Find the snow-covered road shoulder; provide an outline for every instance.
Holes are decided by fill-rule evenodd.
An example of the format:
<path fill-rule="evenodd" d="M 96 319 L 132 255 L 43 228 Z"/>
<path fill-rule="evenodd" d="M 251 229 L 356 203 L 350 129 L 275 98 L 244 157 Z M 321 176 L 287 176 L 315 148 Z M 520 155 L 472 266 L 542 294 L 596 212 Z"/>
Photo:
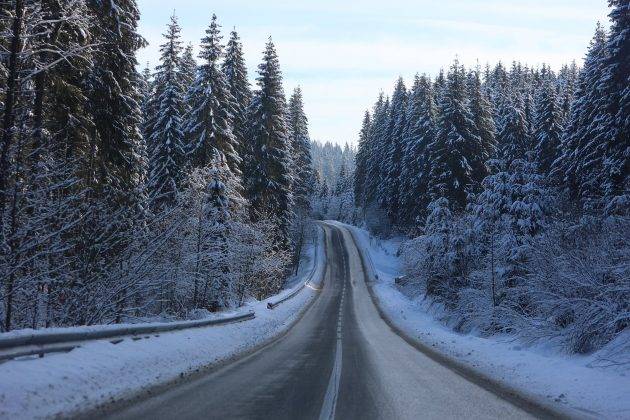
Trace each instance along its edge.
<path fill-rule="evenodd" d="M 271 310 L 267 309 L 267 302 L 277 297 L 247 305 L 246 309 L 254 310 L 257 318 L 244 322 L 214 327 L 192 329 L 151 335 L 147 338 L 138 340 L 126 339 L 116 344 L 103 340 L 90 342 L 68 353 L 52 354 L 42 358 L 9 361 L 0 365 L 0 418 L 43 418 L 75 415 L 122 400 L 135 398 L 158 386 L 168 384 L 231 359 L 260 347 L 282 335 L 296 322 L 318 293 L 316 288 L 304 287 L 297 295 Z M 318 240 L 318 251 L 309 258 L 315 269 L 305 271 L 316 285 L 323 276 L 325 261 L 325 254 L 322 249 L 324 239 L 321 233 Z"/>
<path fill-rule="evenodd" d="M 542 346 L 527 347 L 510 336 L 484 338 L 472 335 L 458 334 L 437 320 L 439 315 L 427 300 L 412 299 L 399 291 L 394 280 L 401 272 L 398 259 L 395 255 L 401 241 L 376 241 L 364 230 L 348 225 L 341 225 L 352 230 L 361 250 L 367 252 L 378 277 L 372 286 L 382 312 L 394 326 L 413 339 L 453 360 L 510 389 L 516 390 L 530 401 L 539 402 L 542 406 L 551 407 L 571 417 L 629 419 L 630 415 L 630 400 L 628 392 L 630 388 L 630 366 L 595 367 L 597 355 L 581 356 L 570 356 Z"/>

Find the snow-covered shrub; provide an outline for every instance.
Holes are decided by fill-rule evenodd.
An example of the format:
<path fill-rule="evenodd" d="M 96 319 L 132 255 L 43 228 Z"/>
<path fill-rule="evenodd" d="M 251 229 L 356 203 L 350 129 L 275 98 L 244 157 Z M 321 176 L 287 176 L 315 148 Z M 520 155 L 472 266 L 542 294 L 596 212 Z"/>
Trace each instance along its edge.
<path fill-rule="evenodd" d="M 477 261 L 473 256 L 475 252 L 474 243 L 474 234 L 470 227 L 470 219 L 454 215 L 450 210 L 448 200 L 442 197 L 431 203 L 428 208 L 429 212 L 425 227 L 425 234 L 409 241 L 402 246 L 401 253 L 406 273 L 413 282 L 419 284 L 425 291 L 428 296 L 432 296 L 449 307 L 454 307 L 457 302 L 457 292 L 469 283 L 469 275 Z"/>
<path fill-rule="evenodd" d="M 528 341 L 544 340 L 571 353 L 586 353 L 600 349 L 614 340 L 617 348 L 627 348 L 630 344 L 618 343 L 630 326 L 630 248 L 627 239 L 630 235 L 630 219 L 621 217 L 584 217 L 574 224 L 564 220 L 545 223 L 545 229 L 534 236 L 524 235 L 521 226 L 499 217 L 493 224 L 477 224 L 467 229 L 466 216 L 456 217 L 448 212 L 444 202 L 435 202 L 428 220 L 425 234 L 404 242 L 401 253 L 405 275 L 425 291 L 426 296 L 444 305 L 447 310 L 446 321 L 457 330 L 487 335 L 503 332 L 515 334 Z M 468 265 L 462 264 L 461 258 L 467 259 Z M 457 241 L 462 241 L 458 252 Z"/>
<path fill-rule="evenodd" d="M 371 232 L 378 236 L 387 237 L 390 235 L 392 227 L 387 216 L 387 212 L 377 204 L 372 203 L 365 208 L 361 209 L 363 214 L 363 219 L 366 226 Z"/>
<path fill-rule="evenodd" d="M 630 234 L 630 220 L 626 218 L 598 218 L 588 217 L 573 225 L 566 223 L 557 223 L 538 239 L 529 251 L 529 260 L 526 265 L 527 273 L 522 284 L 514 291 L 523 299 L 527 299 L 532 305 L 526 319 L 521 319 L 521 334 L 534 339 L 555 340 L 570 352 L 585 353 L 598 349 L 614 339 L 630 326 L 630 248 L 628 241 Z"/>

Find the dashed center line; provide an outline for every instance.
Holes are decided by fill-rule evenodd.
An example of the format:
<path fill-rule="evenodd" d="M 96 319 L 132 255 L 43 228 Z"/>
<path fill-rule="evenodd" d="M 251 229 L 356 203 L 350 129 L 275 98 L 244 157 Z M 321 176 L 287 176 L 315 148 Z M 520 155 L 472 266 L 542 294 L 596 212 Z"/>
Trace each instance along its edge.
<path fill-rule="evenodd" d="M 340 382 L 342 367 L 342 339 L 343 311 L 345 296 L 346 285 L 345 282 L 342 291 L 338 313 L 335 355 L 333 368 L 320 414 L 320 420 L 329 420 L 334 419 L 336 406 L 337 402 Z"/>

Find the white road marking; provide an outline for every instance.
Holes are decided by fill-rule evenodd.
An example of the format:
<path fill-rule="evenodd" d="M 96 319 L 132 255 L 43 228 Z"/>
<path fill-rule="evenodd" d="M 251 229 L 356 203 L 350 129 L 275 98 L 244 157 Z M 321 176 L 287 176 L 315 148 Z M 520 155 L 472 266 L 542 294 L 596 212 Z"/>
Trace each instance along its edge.
<path fill-rule="evenodd" d="M 306 282 L 308 283 L 305 283 L 305 286 L 315 291 L 319 291 L 323 290 L 321 288 L 317 288 L 311 285 L 310 282 Z"/>
<path fill-rule="evenodd" d="M 335 412 L 338 396 L 342 367 L 342 331 L 343 309 L 345 289 L 345 285 L 344 283 L 338 315 L 336 341 L 335 358 L 325 397 L 321 409 L 319 419 L 322 420 L 332 420 L 335 416 Z"/>
<path fill-rule="evenodd" d="M 334 419 L 341 375 L 342 367 L 342 344 L 341 335 L 338 333 L 335 354 L 335 359 L 333 368 L 322 407 L 319 418 L 321 420 L 329 420 Z"/>

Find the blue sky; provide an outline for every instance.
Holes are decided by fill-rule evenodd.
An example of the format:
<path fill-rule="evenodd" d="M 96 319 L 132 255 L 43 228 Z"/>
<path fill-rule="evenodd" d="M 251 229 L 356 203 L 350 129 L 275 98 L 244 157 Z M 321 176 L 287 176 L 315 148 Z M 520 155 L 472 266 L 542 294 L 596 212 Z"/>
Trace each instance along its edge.
<path fill-rule="evenodd" d="M 466 64 L 519 60 L 535 65 L 546 62 L 555 68 L 574 59 L 580 64 L 598 19 L 607 24 L 607 6 L 605 0 L 370 0 L 357 1 L 305 0 L 138 0 L 141 13 L 140 31 L 151 44 L 139 52 L 139 62 L 155 65 L 165 26 L 174 9 L 180 21 L 184 41 L 197 44 L 208 24 L 212 13 L 216 13 L 226 36 L 234 26 L 242 37 L 251 80 L 261 56 L 267 37 L 271 34 L 277 47 L 284 76 L 287 96 L 299 84 L 303 89 L 312 138 L 343 143 L 347 141 L 355 144 L 365 108 L 370 108 L 381 89 L 389 94 L 396 78 L 400 75 L 409 81 L 416 72 L 434 74 L 442 67 L 447 67 L 456 56 Z"/>

